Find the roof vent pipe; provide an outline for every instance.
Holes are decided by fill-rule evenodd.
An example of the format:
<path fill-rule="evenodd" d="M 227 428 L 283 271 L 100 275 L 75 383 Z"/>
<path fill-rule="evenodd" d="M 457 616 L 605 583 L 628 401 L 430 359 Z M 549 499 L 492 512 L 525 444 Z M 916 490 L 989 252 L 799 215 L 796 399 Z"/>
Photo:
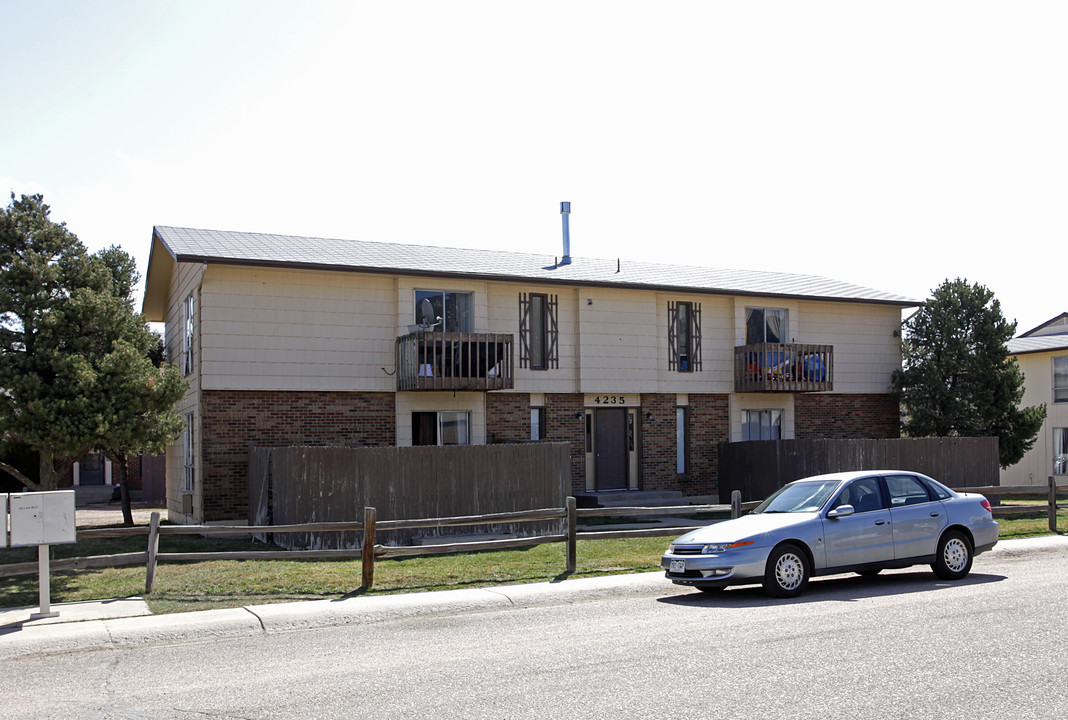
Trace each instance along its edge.
<path fill-rule="evenodd" d="M 563 256 L 559 263 L 562 265 L 571 265 L 569 228 L 570 202 L 561 202 L 562 227 L 563 235 Z"/>

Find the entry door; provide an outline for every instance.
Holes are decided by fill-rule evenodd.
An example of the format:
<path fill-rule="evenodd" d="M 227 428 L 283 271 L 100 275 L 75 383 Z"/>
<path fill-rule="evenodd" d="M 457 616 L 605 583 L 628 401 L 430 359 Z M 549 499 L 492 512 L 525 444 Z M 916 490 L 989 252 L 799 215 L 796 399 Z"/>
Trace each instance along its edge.
<path fill-rule="evenodd" d="M 96 452 L 86 455 L 81 461 L 79 475 L 79 485 L 103 485 L 105 480 L 104 473 L 104 459 L 101 453 Z"/>
<path fill-rule="evenodd" d="M 594 426 L 595 475 L 597 490 L 627 489 L 626 408 L 599 409 L 594 412 Z"/>

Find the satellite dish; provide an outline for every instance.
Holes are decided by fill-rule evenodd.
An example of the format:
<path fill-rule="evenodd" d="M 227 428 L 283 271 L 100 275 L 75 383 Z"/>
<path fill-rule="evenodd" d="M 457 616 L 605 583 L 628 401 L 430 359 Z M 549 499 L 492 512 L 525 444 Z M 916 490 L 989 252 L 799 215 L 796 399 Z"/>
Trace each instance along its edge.
<path fill-rule="evenodd" d="M 424 298 L 420 303 L 419 308 L 420 321 L 419 325 L 426 330 L 438 324 L 442 318 L 435 316 L 433 307 L 429 299 Z"/>

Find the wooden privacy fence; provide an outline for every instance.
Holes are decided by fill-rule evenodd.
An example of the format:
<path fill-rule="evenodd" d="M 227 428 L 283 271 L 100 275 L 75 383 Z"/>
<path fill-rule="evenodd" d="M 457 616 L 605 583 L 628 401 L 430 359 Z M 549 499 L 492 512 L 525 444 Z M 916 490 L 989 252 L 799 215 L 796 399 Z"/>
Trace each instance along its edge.
<path fill-rule="evenodd" d="M 728 513 L 734 518 L 758 505 L 757 501 L 742 503 L 740 492 L 734 491 L 730 505 L 699 505 L 643 507 L 578 508 L 574 497 L 566 498 L 566 507 L 459 517 L 378 521 L 375 507 L 365 508 L 363 522 L 316 523 L 287 526 L 215 526 L 161 525 L 159 512 L 152 512 L 150 526 L 82 530 L 77 533 L 78 539 L 126 537 L 148 535 L 147 551 L 104 556 L 58 559 L 51 561 L 53 571 L 146 564 L 146 593 L 152 593 L 158 563 L 222 560 L 362 559 L 362 587 L 369 588 L 373 585 L 375 560 L 380 559 L 511 549 L 558 542 L 566 543 L 566 571 L 573 572 L 577 567 L 577 540 L 640 537 L 676 536 L 705 525 L 587 531 L 578 531 L 578 518 L 686 515 L 704 513 Z M 162 553 L 158 551 L 159 536 L 164 535 L 249 535 L 276 532 L 362 532 L 365 540 L 360 549 L 338 549 L 263 551 Z M 566 533 L 531 537 L 417 546 L 385 546 L 375 543 L 376 532 L 383 530 L 457 526 L 478 526 L 556 520 L 565 520 Z M 1068 490 L 1068 484 L 1058 485 L 1054 477 L 1048 477 L 1048 502 L 1034 505 L 994 507 L 992 512 L 997 516 L 1031 513 L 1048 508 L 1049 530 L 1057 533 L 1057 494 Z M 975 492 L 990 496 L 1036 494 L 1042 488 L 1034 486 L 985 486 L 954 488 L 958 492 Z M 38 571 L 38 562 L 0 565 L 0 577 L 34 574 Z"/>
<path fill-rule="evenodd" d="M 723 443 L 719 445 L 719 490 L 721 497 L 734 490 L 740 490 L 745 501 L 764 498 L 783 484 L 809 476 L 854 470 L 895 469 L 923 473 L 950 487 L 995 486 L 999 481 L 998 438 L 916 438 L 821 440 L 778 440 Z"/>
<path fill-rule="evenodd" d="M 569 492 L 571 467 L 569 443 L 547 443 L 365 448 L 313 447 L 252 448 L 250 452 L 250 512 L 247 524 L 254 526 L 274 525 L 273 543 L 289 550 L 358 548 L 362 539 L 354 532 L 281 532 L 276 527 L 350 521 L 360 517 L 363 507 L 375 507 L 388 518 L 438 518 L 506 513 L 541 507 L 562 507 Z M 415 530 L 437 542 L 442 535 L 466 534 L 470 531 L 458 526 L 400 526 L 389 531 L 388 542 L 399 545 L 415 544 Z M 538 526 L 527 523 L 500 527 L 499 532 L 537 535 L 559 530 L 558 524 Z"/>

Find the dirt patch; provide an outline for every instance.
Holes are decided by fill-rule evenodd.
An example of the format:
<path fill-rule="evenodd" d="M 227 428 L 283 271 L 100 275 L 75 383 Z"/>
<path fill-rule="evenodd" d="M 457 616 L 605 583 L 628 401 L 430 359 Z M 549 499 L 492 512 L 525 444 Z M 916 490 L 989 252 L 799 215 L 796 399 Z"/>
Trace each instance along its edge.
<path fill-rule="evenodd" d="M 109 504 L 87 505 L 76 507 L 76 526 L 80 528 L 98 527 L 123 524 L 122 508 L 118 502 Z M 162 520 L 167 518 L 167 512 L 165 508 L 141 504 L 133 504 L 131 508 L 135 525 L 149 525 L 152 511 L 159 512 Z"/>

